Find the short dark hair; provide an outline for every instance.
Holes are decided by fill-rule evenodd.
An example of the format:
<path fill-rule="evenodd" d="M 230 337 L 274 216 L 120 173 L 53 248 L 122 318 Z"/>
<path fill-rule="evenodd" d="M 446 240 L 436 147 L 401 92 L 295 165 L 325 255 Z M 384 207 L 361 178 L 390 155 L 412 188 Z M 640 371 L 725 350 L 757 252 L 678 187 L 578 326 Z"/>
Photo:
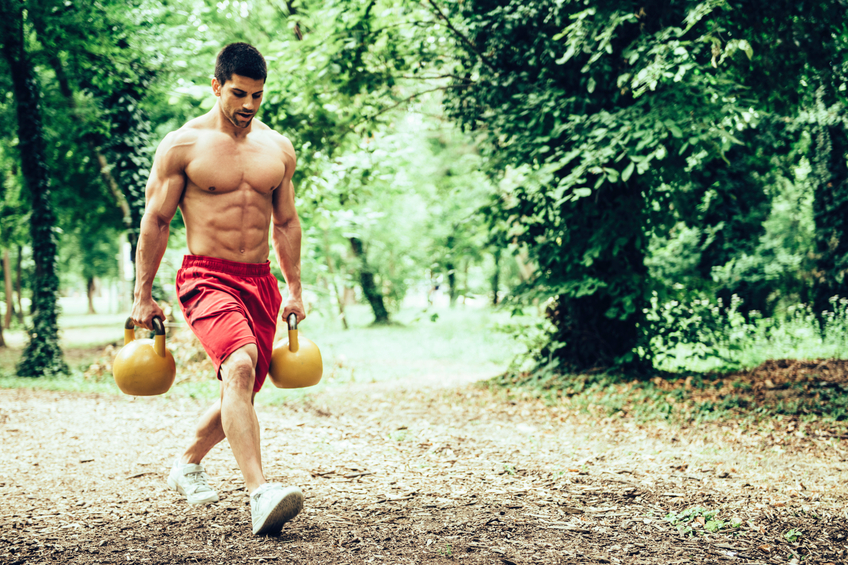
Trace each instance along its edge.
<path fill-rule="evenodd" d="M 218 82 L 222 85 L 235 74 L 258 80 L 265 80 L 267 76 L 267 67 L 265 59 L 257 49 L 248 43 L 231 43 L 224 47 L 217 56 L 214 75 Z"/>

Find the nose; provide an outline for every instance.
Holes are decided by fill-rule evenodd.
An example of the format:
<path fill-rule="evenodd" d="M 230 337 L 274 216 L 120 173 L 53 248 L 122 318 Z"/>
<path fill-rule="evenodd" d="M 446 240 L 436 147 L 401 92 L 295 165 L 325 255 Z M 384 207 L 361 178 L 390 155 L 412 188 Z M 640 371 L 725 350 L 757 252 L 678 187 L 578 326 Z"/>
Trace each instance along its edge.
<path fill-rule="evenodd" d="M 248 100 L 243 103 L 243 106 L 246 110 L 253 111 L 253 110 L 255 106 L 255 102 L 256 101 L 251 98 L 248 99 Z"/>

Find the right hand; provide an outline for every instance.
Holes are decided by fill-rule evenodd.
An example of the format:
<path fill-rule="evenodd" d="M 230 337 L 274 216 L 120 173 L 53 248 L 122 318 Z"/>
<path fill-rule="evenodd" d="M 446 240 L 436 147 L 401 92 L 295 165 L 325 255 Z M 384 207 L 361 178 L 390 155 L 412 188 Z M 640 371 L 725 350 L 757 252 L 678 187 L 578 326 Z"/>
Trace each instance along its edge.
<path fill-rule="evenodd" d="M 134 323 L 137 326 L 152 330 L 152 318 L 157 317 L 163 321 L 166 319 L 163 311 L 152 297 L 144 299 L 136 298 L 134 301 L 131 316 Z"/>

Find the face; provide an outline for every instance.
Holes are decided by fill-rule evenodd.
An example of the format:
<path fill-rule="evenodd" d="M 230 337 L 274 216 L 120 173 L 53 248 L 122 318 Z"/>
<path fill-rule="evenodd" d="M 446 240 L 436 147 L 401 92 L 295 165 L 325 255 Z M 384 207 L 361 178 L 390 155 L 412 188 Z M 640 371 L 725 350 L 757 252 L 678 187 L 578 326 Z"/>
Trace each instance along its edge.
<path fill-rule="evenodd" d="M 219 106 L 226 117 L 236 128 L 247 128 L 258 110 L 261 103 L 264 86 L 264 80 L 258 80 L 234 74 L 231 79 L 226 81 L 222 86 L 214 77 L 211 82 L 215 95 L 219 97 Z"/>

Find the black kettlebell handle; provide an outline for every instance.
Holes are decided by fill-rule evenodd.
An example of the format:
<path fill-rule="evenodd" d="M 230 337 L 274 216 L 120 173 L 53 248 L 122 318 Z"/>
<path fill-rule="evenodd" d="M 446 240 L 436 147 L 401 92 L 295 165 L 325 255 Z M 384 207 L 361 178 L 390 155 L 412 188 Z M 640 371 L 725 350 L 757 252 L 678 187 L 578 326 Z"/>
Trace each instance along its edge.
<path fill-rule="evenodd" d="M 290 313 L 288 317 L 287 316 L 287 321 L 288 329 L 291 330 L 296 330 L 297 328 L 298 321 L 297 316 L 295 313 Z"/>
<path fill-rule="evenodd" d="M 154 329 L 155 335 L 165 335 L 165 329 L 163 323 L 159 317 L 154 317 L 152 320 L 152 324 Z M 125 329 L 134 330 L 135 326 L 132 317 L 128 317 L 125 323 Z"/>

